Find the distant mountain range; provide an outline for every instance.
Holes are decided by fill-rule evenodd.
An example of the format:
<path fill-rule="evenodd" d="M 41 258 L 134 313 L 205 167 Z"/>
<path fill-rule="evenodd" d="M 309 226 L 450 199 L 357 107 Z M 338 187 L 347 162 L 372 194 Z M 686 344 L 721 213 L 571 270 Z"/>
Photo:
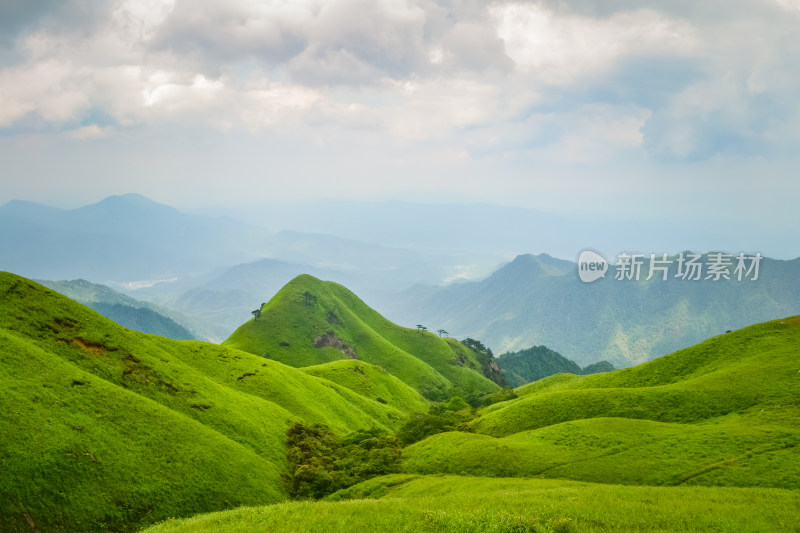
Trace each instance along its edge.
<path fill-rule="evenodd" d="M 583 366 L 605 359 L 618 368 L 638 364 L 699 342 L 711 336 L 752 323 L 800 313 L 800 259 L 782 260 L 762 259 L 758 281 L 719 280 L 683 281 L 670 276 L 666 282 L 657 277 L 649 281 L 617 281 L 612 271 L 605 279 L 586 284 L 577 279 L 577 264 L 543 255 L 520 255 L 482 281 L 468 282 L 441 287 L 415 287 L 379 308 L 391 320 L 404 325 L 423 324 L 432 328 L 442 328 L 459 338 L 470 337 L 480 339 L 496 353 L 523 349 L 533 345 L 544 345 Z"/>
<path fill-rule="evenodd" d="M 386 249 L 386 256 L 377 248 L 345 240 L 293 234 L 281 234 L 280 239 L 286 241 L 286 246 L 306 250 L 301 253 L 292 254 L 294 258 L 315 262 L 326 267 L 267 258 L 239 264 L 200 279 L 193 285 L 155 287 L 131 293 L 176 310 L 205 324 L 213 324 L 212 328 L 206 330 L 207 336 L 220 341 L 230 335 L 238 326 L 251 317 L 250 312 L 260 304 L 269 299 L 294 277 L 306 274 L 354 287 L 366 298 L 379 303 L 391 299 L 400 287 L 405 288 L 413 285 L 415 279 L 441 279 L 445 275 L 440 265 L 423 262 L 424 256 L 400 250 Z M 314 244 L 315 240 L 327 241 L 323 248 Z M 339 264 L 334 263 L 337 255 L 341 258 Z"/>
<path fill-rule="evenodd" d="M 193 321 L 192 335 L 221 342 L 261 303 L 267 301 L 288 281 L 303 272 L 347 285 L 388 318 L 405 326 L 426 325 L 433 330 L 442 328 L 459 338 L 470 337 L 482 341 L 497 354 L 543 344 L 583 366 L 604 359 L 618 367 L 640 363 L 730 329 L 800 312 L 800 260 L 763 260 L 758 282 L 664 281 L 620 282 L 608 278 L 588 285 L 578 282 L 575 263 L 546 255 L 521 255 L 482 280 L 441 284 L 487 271 L 487 264 L 502 264 L 500 250 L 518 247 L 520 235 L 505 235 L 496 219 L 505 213 L 511 226 L 551 220 L 544 213 L 482 206 L 437 206 L 378 204 L 335 204 L 347 211 L 347 221 L 337 219 L 334 205 L 306 206 L 307 212 L 280 210 L 264 218 L 269 221 L 285 213 L 288 222 L 307 220 L 300 229 L 317 230 L 329 219 L 328 229 L 383 243 L 374 244 L 327 234 L 269 230 L 221 216 L 187 214 L 135 194 L 115 196 L 79 209 L 64 210 L 16 200 L 0 207 L 0 269 L 40 279 L 86 279 L 177 311 Z M 578 232 L 581 221 L 565 221 L 553 235 Z M 426 232 L 425 227 L 434 228 L 437 215 L 441 218 L 443 232 Z M 492 231 L 483 231 L 476 220 L 490 218 Z M 498 245 L 487 249 L 491 234 L 498 234 Z M 107 315 L 120 317 L 120 309 L 105 308 Z M 376 224 L 366 228 L 366 220 L 374 215 Z M 404 212 L 418 213 L 418 217 L 402 217 Z"/>
<path fill-rule="evenodd" d="M 526 208 L 474 203 L 417 203 L 413 201 L 368 201 L 325 199 L 276 204 L 252 210 L 235 209 L 206 212 L 227 215 L 276 229 L 290 229 L 303 232 L 332 234 L 360 241 L 419 250 L 501 253 L 509 259 L 525 251 L 545 251 L 555 256 L 572 259 L 579 250 L 589 246 L 602 250 L 640 249 L 655 252 L 688 249 L 704 250 L 719 249 L 758 249 L 765 255 L 784 259 L 796 257 L 800 253 L 796 247 L 796 228 L 790 224 L 766 228 L 757 219 L 739 217 L 733 226 L 722 223 L 716 225 L 700 224 L 690 216 L 674 214 L 664 221 L 664 211 L 654 218 L 645 218 L 621 213 L 614 217 L 599 215 L 589 207 L 586 211 L 576 209 L 567 215 Z"/>
<path fill-rule="evenodd" d="M 58 281 L 38 280 L 38 282 L 96 311 L 102 315 L 129 329 L 145 333 L 153 334 L 176 340 L 193 340 L 203 337 L 197 330 L 197 322 L 168 309 L 150 303 L 140 301 L 118 292 L 106 286 L 89 282 L 85 280 Z"/>
<path fill-rule="evenodd" d="M 110 286 L 141 300 L 148 300 L 172 307 L 203 322 L 201 336 L 222 340 L 249 316 L 249 308 L 270 298 L 280 287 L 299 274 L 308 273 L 346 284 L 367 298 L 381 299 L 386 295 L 421 283 L 436 284 L 465 275 L 489 272 L 502 258 L 497 254 L 424 251 L 385 246 L 319 233 L 304 233 L 290 230 L 274 231 L 228 217 L 185 213 L 135 194 L 108 197 L 98 203 L 71 210 L 64 210 L 23 201 L 11 201 L 0 208 L 0 269 L 38 279 L 83 279 Z"/>
<path fill-rule="evenodd" d="M 4 250 L 0 263 L 0 269 L 42 279 L 88 279 L 94 282 L 160 280 L 190 273 L 198 273 L 253 258 L 259 249 L 266 249 L 267 232 L 229 219 L 184 214 L 171 207 L 154 202 L 140 195 L 128 194 L 106 198 L 99 203 L 72 210 L 61 210 L 27 202 L 13 201 L 0 208 L 0 248 Z"/>

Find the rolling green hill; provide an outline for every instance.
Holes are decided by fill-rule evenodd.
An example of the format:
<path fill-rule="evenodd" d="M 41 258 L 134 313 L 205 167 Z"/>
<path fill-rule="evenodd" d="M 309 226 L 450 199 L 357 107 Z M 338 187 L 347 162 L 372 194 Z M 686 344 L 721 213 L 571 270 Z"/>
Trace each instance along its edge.
<path fill-rule="evenodd" d="M 409 412 L 426 412 L 431 404 L 417 391 L 390 374 L 381 367 L 354 360 L 341 360 L 300 369 L 307 374 L 326 379 L 348 388 L 365 397 L 394 406 Z"/>
<path fill-rule="evenodd" d="M 286 467 L 286 430 L 295 421 L 325 424 L 340 435 L 359 429 L 394 429 L 404 422 L 408 409 L 403 396 L 386 394 L 385 404 L 336 383 L 248 353 L 196 341 L 176 341 L 127 330 L 85 307 L 30 280 L 0 272 L 0 494 L 0 530 L 128 531 L 164 518 L 286 499 L 280 477 Z"/>
<path fill-rule="evenodd" d="M 405 449 L 406 470 L 421 473 L 462 473 L 477 475 L 553 477 L 611 483 L 658 485 L 698 484 L 702 485 L 767 486 L 800 489 L 800 328 L 800 316 L 756 325 L 710 339 L 703 343 L 636 367 L 591 376 L 557 375 L 517 389 L 519 398 L 489 406 L 471 425 L 476 433 L 447 433 L 434 436 Z"/>
<path fill-rule="evenodd" d="M 469 431 L 437 434 L 403 449 L 405 473 L 375 478 L 335 493 L 322 502 L 296 502 L 240 509 L 166 522 L 149 529 L 148 533 L 283 531 L 529 531 L 533 532 L 638 531 L 796 531 L 800 500 L 800 317 L 793 317 L 744 328 L 636 367 L 590 376 L 559 374 L 516 389 L 518 397 L 480 410 Z"/>
<path fill-rule="evenodd" d="M 771 532 L 796 531 L 800 499 L 799 492 L 777 489 L 698 487 L 651 487 L 617 486 L 558 480 L 484 478 L 453 476 L 424 476 L 399 474 L 373 479 L 332 495 L 328 501 L 284 503 L 270 506 L 250 507 L 165 522 L 148 529 L 144 533 L 197 533 L 211 531 L 219 533 L 280 532 L 348 533 L 354 531 L 384 532 L 545 533 L 693 531 L 698 532 Z"/>
<path fill-rule="evenodd" d="M 263 304 L 255 317 L 237 329 L 223 345 L 252 353 L 297 367 L 312 366 L 338 360 L 355 359 L 380 366 L 427 398 L 438 400 L 457 394 L 467 397 L 475 397 L 498 390 L 498 386 L 483 375 L 483 365 L 473 350 L 453 339 L 442 339 L 432 333 L 400 327 L 388 321 L 342 286 L 331 282 L 324 282 L 308 275 L 301 275 L 292 280 L 267 303 Z"/>
<path fill-rule="evenodd" d="M 196 341 L 177 341 L 128 330 L 73 301 L 25 278 L 0 272 L 0 531 L 132 531 L 165 520 L 148 531 L 569 531 L 793 531 L 800 508 L 800 316 L 749 326 L 635 367 L 594 375 L 558 374 L 517 388 L 507 399 L 476 411 L 457 399 L 465 421 L 458 430 L 434 435 L 403 449 L 401 474 L 374 478 L 331 495 L 323 502 L 286 502 L 287 430 L 296 422 L 326 425 L 335 435 L 365 435 L 363 454 L 372 454 L 370 435 L 405 427 L 434 400 L 453 394 L 478 396 L 501 390 L 481 373 L 487 364 L 480 354 L 455 340 L 393 325 L 343 287 L 303 275 L 290 282 L 223 346 Z"/>

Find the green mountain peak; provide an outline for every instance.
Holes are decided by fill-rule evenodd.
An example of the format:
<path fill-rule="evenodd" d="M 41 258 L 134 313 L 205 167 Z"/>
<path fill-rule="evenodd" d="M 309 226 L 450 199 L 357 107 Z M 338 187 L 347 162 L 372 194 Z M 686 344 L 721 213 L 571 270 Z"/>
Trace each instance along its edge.
<path fill-rule="evenodd" d="M 468 397 L 476 397 L 496 390 L 498 386 L 483 375 L 483 365 L 474 351 L 454 339 L 442 338 L 429 331 L 401 327 L 387 320 L 343 286 L 307 275 L 300 275 L 289 282 L 270 300 L 254 311 L 255 317 L 236 330 L 223 344 L 297 367 L 306 367 L 343 359 L 361 360 L 385 368 L 388 372 L 430 399 L 443 399 L 456 394 Z"/>

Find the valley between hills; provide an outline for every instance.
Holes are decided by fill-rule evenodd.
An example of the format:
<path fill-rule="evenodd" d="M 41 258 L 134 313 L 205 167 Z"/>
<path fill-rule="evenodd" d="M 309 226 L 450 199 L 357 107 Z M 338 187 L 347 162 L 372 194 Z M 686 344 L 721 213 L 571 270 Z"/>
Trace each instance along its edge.
<path fill-rule="evenodd" d="M 0 277 L 0 531 L 343 531 L 796 531 L 800 493 L 800 317 L 791 317 L 750 325 L 636 366 L 595 374 L 561 373 L 513 388 L 483 343 L 399 326 L 384 318 L 344 286 L 305 275 L 292 279 L 221 344 L 176 340 L 126 329 L 90 309 L 27 278 L 4 272 Z"/>

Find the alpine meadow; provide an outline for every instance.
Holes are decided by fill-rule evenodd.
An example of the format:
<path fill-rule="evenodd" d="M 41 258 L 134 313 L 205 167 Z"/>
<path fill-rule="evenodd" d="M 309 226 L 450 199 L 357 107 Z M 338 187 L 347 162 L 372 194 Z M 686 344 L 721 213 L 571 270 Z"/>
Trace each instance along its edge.
<path fill-rule="evenodd" d="M 792 530 L 800 505 L 800 367 L 800 316 L 746 327 L 638 366 L 595 375 L 558 374 L 505 392 L 494 381 L 500 372 L 463 343 L 388 322 L 342 286 L 300 275 L 275 295 L 222 346 L 195 341 L 177 341 L 125 329 L 85 307 L 23 277 L 2 274 L 3 482 L 0 515 L 6 531 L 133 531 L 162 520 L 152 531 L 349 531 L 361 529 L 416 531 L 766 530 Z M 291 445 L 286 436 L 299 425 L 310 435 Z M 312 487 L 301 501 L 291 503 L 293 488 Z M 299 449 L 312 449 L 299 463 L 295 455 Z"/>
<path fill-rule="evenodd" d="M 1 0 L 0 5 L 0 533 L 800 533 L 800 0 L 610 1 L 582 0 Z"/>

